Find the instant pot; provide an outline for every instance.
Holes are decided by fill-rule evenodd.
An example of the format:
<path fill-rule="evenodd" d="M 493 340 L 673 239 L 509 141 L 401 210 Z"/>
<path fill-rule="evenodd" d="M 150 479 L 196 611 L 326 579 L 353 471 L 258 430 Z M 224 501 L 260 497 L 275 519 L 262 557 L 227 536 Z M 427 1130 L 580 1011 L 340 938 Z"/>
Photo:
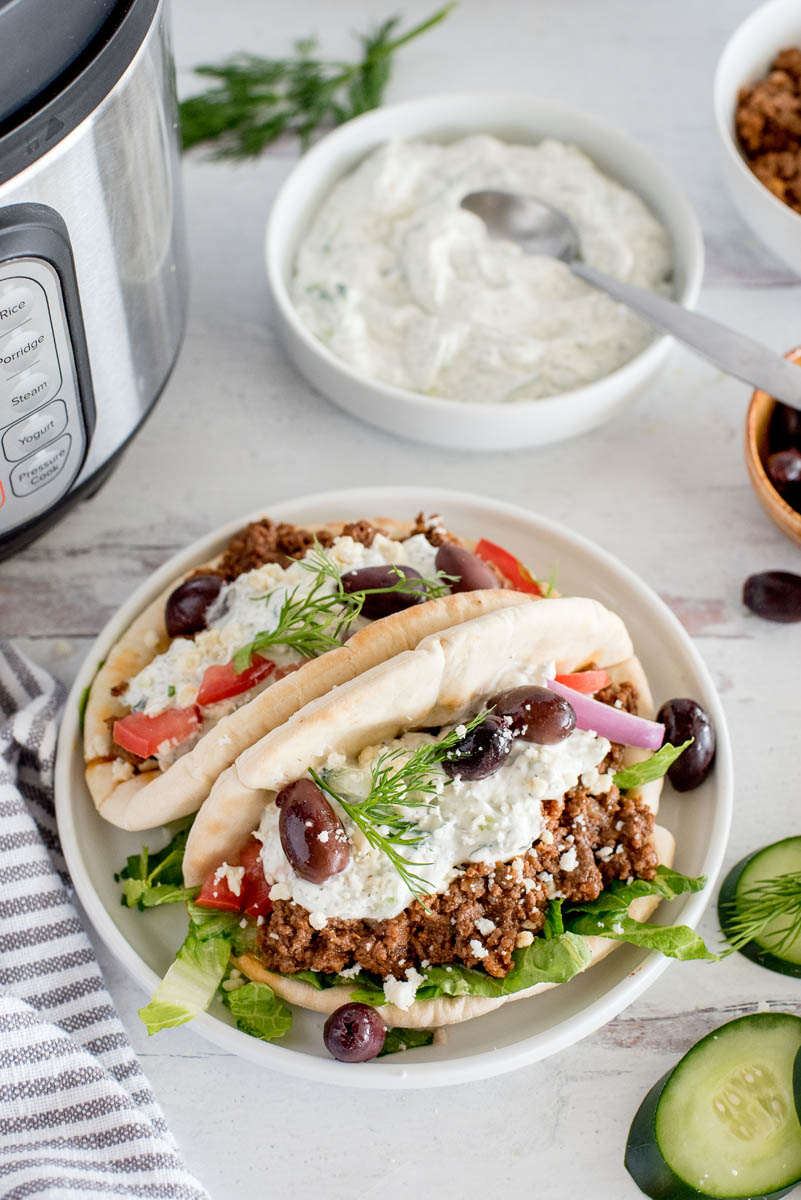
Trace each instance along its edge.
<path fill-rule="evenodd" d="M 177 106 L 165 0 L 0 0 L 0 291 L 0 558 L 29 542 L 102 482 L 160 394 L 177 356 L 185 322 L 187 274 L 180 186 Z"/>

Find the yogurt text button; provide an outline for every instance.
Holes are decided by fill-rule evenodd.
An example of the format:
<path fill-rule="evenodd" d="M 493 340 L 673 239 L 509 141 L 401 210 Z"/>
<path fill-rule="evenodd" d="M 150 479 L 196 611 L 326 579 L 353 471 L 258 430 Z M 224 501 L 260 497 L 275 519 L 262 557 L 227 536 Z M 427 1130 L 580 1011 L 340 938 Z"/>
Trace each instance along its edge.
<path fill-rule="evenodd" d="M 3 454 L 8 461 L 15 461 L 25 458 L 36 450 L 49 444 L 65 430 L 67 425 L 67 411 L 63 400 L 57 400 L 11 426 L 3 435 L 2 444 Z"/>

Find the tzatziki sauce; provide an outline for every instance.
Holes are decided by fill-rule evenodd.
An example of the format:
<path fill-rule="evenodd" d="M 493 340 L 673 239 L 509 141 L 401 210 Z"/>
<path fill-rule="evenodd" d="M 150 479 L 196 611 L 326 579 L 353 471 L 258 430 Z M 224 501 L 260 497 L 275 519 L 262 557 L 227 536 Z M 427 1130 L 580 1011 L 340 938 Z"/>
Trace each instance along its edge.
<path fill-rule="evenodd" d="M 291 292 L 300 319 L 332 352 L 359 373 L 377 381 L 429 395 L 483 404 L 544 398 L 593 382 L 621 367 L 646 347 L 653 335 L 650 328 L 624 306 L 574 276 L 561 260 L 526 254 L 512 242 L 490 239 L 480 218 L 460 208 L 460 198 L 472 191 L 490 188 L 536 196 L 566 213 L 578 230 L 585 262 L 622 280 L 665 295 L 671 292 L 672 257 L 667 232 L 638 195 L 603 174 L 582 150 L 549 138 L 536 145 L 508 144 L 488 135 L 475 135 L 443 145 L 421 141 L 392 141 L 372 153 L 329 192 L 298 250 Z"/>

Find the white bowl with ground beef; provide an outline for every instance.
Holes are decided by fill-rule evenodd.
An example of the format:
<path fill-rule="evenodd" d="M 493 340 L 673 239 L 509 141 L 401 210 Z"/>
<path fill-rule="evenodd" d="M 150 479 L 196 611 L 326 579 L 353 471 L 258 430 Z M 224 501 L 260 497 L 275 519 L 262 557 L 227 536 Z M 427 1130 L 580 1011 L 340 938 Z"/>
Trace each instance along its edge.
<path fill-rule="evenodd" d="M 752 13 L 732 34 L 719 59 L 714 82 L 714 111 L 722 151 L 721 162 L 725 182 L 740 213 L 760 240 L 792 269 L 801 274 L 801 214 L 781 199 L 751 169 L 738 137 L 736 117 L 741 89 L 750 89 L 768 75 L 777 55 L 784 50 L 801 47 L 801 8 L 796 0 L 771 0 Z M 770 114 L 764 104 L 771 98 L 763 97 L 761 102 L 753 103 L 749 131 L 755 151 L 762 137 L 766 151 L 786 147 L 791 141 L 782 136 L 779 128 L 771 129 Z M 795 136 L 794 167 L 801 177 L 801 134 Z M 780 190 L 782 181 L 776 174 L 775 186 Z M 801 178 L 796 178 L 796 188 L 801 192 Z"/>
<path fill-rule="evenodd" d="M 526 95 L 468 93 L 427 98 L 369 112 L 334 131 L 303 156 L 281 189 L 272 209 L 266 231 L 266 265 L 278 328 L 289 355 L 308 381 L 351 414 L 398 435 L 455 449 L 484 450 L 514 449 L 562 440 L 599 426 L 649 384 L 667 358 L 673 340 L 646 329 L 622 307 L 572 276 L 565 264 L 520 255 L 509 242 L 488 243 L 478 218 L 459 209 L 459 196 L 486 185 L 533 192 L 566 209 L 583 232 L 583 250 L 589 260 L 641 285 L 667 291 L 688 308 L 697 300 L 703 271 L 703 245 L 696 217 L 678 186 L 651 155 L 619 132 L 567 107 Z M 664 255 L 654 275 L 640 269 L 658 237 L 664 238 Z M 617 232 L 633 220 L 637 228 L 630 242 L 617 246 Z M 587 191 L 587 204 L 575 204 L 580 189 Z M 530 330 L 526 307 L 533 300 Z M 540 189 L 537 173 L 550 181 Z"/>
<path fill-rule="evenodd" d="M 269 516 L 296 524 L 351 519 L 376 512 L 400 518 L 419 509 L 440 514 L 448 528 L 491 539 L 518 556 L 544 578 L 558 560 L 560 592 L 593 596 L 624 618 L 658 703 L 677 695 L 691 695 L 704 706 L 716 728 L 718 745 L 715 769 L 691 797 L 682 797 L 665 784 L 658 818 L 677 838 L 675 869 L 690 875 L 706 874 L 710 882 L 704 891 L 659 907 L 655 920 L 696 926 L 712 894 L 725 849 L 732 808 L 731 752 L 723 712 L 711 678 L 686 632 L 660 599 L 634 574 L 600 548 L 557 525 L 514 505 L 436 488 L 366 488 L 306 497 L 270 506 Z M 188 1027 L 228 1051 L 302 1079 L 367 1088 L 421 1088 L 453 1084 L 503 1073 L 561 1051 L 614 1017 L 648 988 L 668 966 L 669 959 L 625 944 L 584 974 L 559 987 L 450 1028 L 436 1043 L 360 1065 L 335 1062 L 323 1047 L 323 1016 L 295 1008 L 293 1028 L 280 1042 L 266 1043 L 237 1030 L 227 1009 L 217 1000 Z M 245 517 L 193 544 L 164 565 L 111 620 L 91 649 L 68 700 L 60 737 L 56 773 L 56 805 L 61 840 L 76 891 L 99 936 L 134 979 L 144 1005 L 172 961 L 187 929 L 182 905 L 172 904 L 143 913 L 123 907 L 114 873 L 146 841 L 154 851 L 170 839 L 166 829 L 144 834 L 125 832 L 101 820 L 86 789 L 80 741 L 79 697 L 110 647 L 137 614 L 175 578 L 222 550 L 234 532 L 252 518 Z"/>

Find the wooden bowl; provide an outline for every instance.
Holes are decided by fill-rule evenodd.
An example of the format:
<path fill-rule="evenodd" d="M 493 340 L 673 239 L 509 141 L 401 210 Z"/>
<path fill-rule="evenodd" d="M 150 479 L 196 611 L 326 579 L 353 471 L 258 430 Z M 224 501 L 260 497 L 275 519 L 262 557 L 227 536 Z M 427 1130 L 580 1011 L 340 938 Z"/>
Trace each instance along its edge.
<path fill-rule="evenodd" d="M 801 545 L 801 514 L 784 499 L 772 483 L 766 471 L 768 452 L 768 437 L 771 420 L 777 401 L 765 391 L 757 390 L 753 393 L 747 414 L 745 440 L 745 458 L 750 479 L 758 499 L 767 513 L 778 527 L 797 544 Z M 789 351 L 786 356 L 801 366 L 801 346 Z"/>

